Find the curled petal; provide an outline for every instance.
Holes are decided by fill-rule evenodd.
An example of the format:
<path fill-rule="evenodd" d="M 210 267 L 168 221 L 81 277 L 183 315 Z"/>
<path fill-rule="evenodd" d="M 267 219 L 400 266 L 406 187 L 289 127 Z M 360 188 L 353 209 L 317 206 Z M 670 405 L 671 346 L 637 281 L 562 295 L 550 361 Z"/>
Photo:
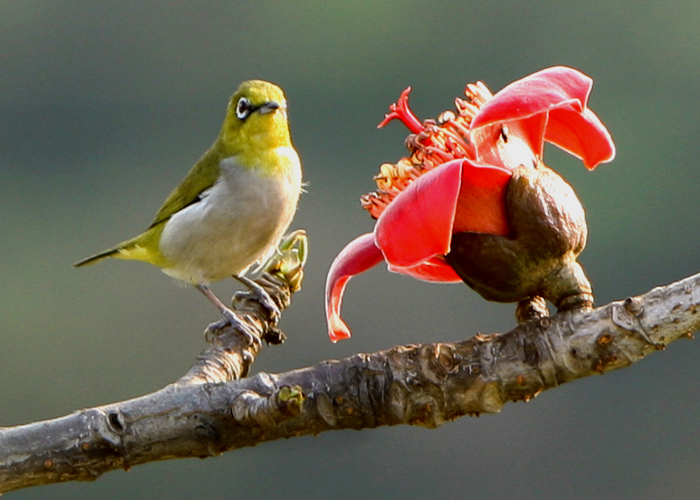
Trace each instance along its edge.
<path fill-rule="evenodd" d="M 564 107 L 550 111 L 545 134 L 545 140 L 557 146 L 582 160 L 587 169 L 592 170 L 599 164 L 608 162 L 613 160 L 615 156 L 615 148 L 614 143 L 608 131 L 597 116 L 588 108 L 584 109 L 583 113 L 573 112 L 569 109 Z"/>
<path fill-rule="evenodd" d="M 352 276 L 359 274 L 371 268 L 383 260 L 382 252 L 376 247 L 373 233 L 367 233 L 353 240 L 338 254 L 332 264 L 327 277 L 326 286 L 326 317 L 331 341 L 335 342 L 351 337 L 350 330 L 340 316 L 340 311 L 345 287 Z"/>
<path fill-rule="evenodd" d="M 491 124 L 526 118 L 533 115 L 545 112 L 568 103 L 581 112 L 586 105 L 589 93 L 592 87 L 592 79 L 576 70 L 571 68 L 559 66 L 545 69 L 527 76 L 508 85 L 494 95 L 492 99 L 484 105 L 471 124 L 472 129 Z"/>
<path fill-rule="evenodd" d="M 544 140 L 549 141 L 583 160 L 586 167 L 592 169 L 600 163 L 614 159 L 615 149 L 610 134 L 594 113 L 586 107 L 592 84 L 592 79 L 576 70 L 561 66 L 542 70 L 510 84 L 496 94 L 493 99 L 486 103 L 471 123 L 472 130 L 491 125 L 518 123 L 526 129 L 527 140 L 536 154 L 541 154 Z M 548 117 L 544 130 L 541 130 L 541 120 L 535 117 L 546 113 Z"/>

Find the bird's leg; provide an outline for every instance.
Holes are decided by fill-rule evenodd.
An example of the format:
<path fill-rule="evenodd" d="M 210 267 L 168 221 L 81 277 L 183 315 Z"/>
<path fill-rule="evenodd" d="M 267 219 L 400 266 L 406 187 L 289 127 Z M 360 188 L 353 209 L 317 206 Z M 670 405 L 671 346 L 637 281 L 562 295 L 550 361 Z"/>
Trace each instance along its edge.
<path fill-rule="evenodd" d="M 208 298 L 221 312 L 225 319 L 209 325 L 208 330 L 216 329 L 220 329 L 230 324 L 231 326 L 244 334 L 250 345 L 254 345 L 262 342 L 254 330 L 244 321 L 239 317 L 237 313 L 222 303 L 206 284 L 196 284 L 196 288 Z"/>
<path fill-rule="evenodd" d="M 264 288 L 254 281 L 249 278 L 242 275 L 233 275 L 233 278 L 236 279 L 248 288 L 250 293 L 254 299 L 264 307 L 268 311 L 271 323 L 274 324 L 278 323 L 281 317 L 281 311 L 268 292 Z"/>

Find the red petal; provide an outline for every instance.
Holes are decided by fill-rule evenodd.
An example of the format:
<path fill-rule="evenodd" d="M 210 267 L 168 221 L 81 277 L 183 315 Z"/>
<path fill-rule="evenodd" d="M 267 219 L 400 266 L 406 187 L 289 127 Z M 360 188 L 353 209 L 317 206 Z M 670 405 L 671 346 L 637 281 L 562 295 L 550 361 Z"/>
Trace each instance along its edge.
<path fill-rule="evenodd" d="M 559 66 L 539 71 L 510 84 L 494 95 L 492 99 L 483 106 L 471 124 L 472 129 L 491 124 L 526 118 L 535 114 L 542 113 L 554 108 L 569 104 L 577 108 L 580 113 L 586 105 L 592 85 L 592 79 L 576 70 L 571 68 Z"/>
<path fill-rule="evenodd" d="M 592 170 L 599 164 L 611 161 L 615 155 L 615 148 L 614 143 L 608 131 L 596 115 L 590 109 L 585 109 L 583 113 L 574 112 L 566 108 L 552 110 L 549 114 L 549 119 L 544 138 L 549 142 L 557 146 L 582 160 L 587 169 Z"/>
<path fill-rule="evenodd" d="M 413 267 L 405 268 L 399 268 L 395 267 L 390 264 L 388 266 L 389 270 L 395 272 L 413 277 L 420 280 L 435 282 L 461 282 L 461 279 L 449 265 L 441 257 L 434 257 Z"/>
<path fill-rule="evenodd" d="M 393 268 L 411 268 L 437 255 L 443 255 L 449 252 L 452 229 L 460 189 L 462 164 L 464 160 L 453 160 L 433 169 L 418 178 L 392 201 L 381 215 L 375 228 L 376 241 L 386 260 Z"/>
<path fill-rule="evenodd" d="M 509 233 L 504 203 L 505 193 L 511 174 L 507 169 L 479 164 L 466 159 L 460 159 L 448 162 L 430 171 L 418 178 L 392 201 L 380 217 L 375 228 L 376 242 L 389 266 L 390 270 L 430 281 L 454 281 L 454 275 L 443 269 L 446 265 L 442 260 L 432 264 L 427 264 L 431 259 L 449 253 L 452 233 L 469 231 L 505 235 Z"/>
<path fill-rule="evenodd" d="M 371 268 L 383 260 L 382 252 L 375 246 L 373 233 L 367 233 L 351 241 L 336 257 L 332 264 L 327 277 L 326 286 L 326 315 L 330 338 L 333 342 L 350 337 L 350 330 L 340 316 L 340 311 L 345 287 L 352 276 L 359 274 Z"/>
<path fill-rule="evenodd" d="M 615 153 L 614 143 L 608 131 L 593 112 L 586 107 L 589 94 L 592 87 L 592 79 L 576 70 L 559 66 L 540 71 L 508 85 L 483 106 L 471 124 L 472 130 L 476 132 L 479 128 L 507 123 L 510 128 L 515 128 L 517 122 L 520 129 L 521 137 L 529 142 L 535 154 L 541 154 L 544 140 L 549 141 L 583 160 L 586 167 L 592 169 L 600 163 L 612 160 Z M 545 129 L 541 131 L 541 119 L 536 116 L 544 113 L 549 114 Z M 480 134 L 476 133 L 474 137 L 479 138 Z"/>
<path fill-rule="evenodd" d="M 543 151 L 545 130 L 548 116 L 545 112 L 524 119 L 487 125 L 471 130 L 471 136 L 476 152 L 476 158 L 479 162 L 512 170 L 521 165 L 531 165 L 536 161 L 536 157 L 542 155 Z"/>
<path fill-rule="evenodd" d="M 505 207 L 505 196 L 507 187 L 512 175 L 509 170 L 500 167 L 481 165 L 464 159 L 461 180 L 461 187 L 452 232 L 475 232 L 506 236 L 510 231 L 508 224 Z"/>

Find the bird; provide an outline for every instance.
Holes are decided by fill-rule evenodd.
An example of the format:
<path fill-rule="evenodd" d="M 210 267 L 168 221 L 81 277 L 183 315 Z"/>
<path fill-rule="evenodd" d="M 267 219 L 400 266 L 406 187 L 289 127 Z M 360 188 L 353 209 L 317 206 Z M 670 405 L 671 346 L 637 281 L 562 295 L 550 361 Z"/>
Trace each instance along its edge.
<path fill-rule="evenodd" d="M 244 274 L 249 268 L 271 256 L 293 219 L 302 189 L 302 166 L 298 155 L 291 142 L 286 101 L 283 90 L 274 84 L 259 79 L 242 82 L 230 99 L 222 129 L 213 144 L 196 163 L 166 199 L 145 231 L 108 249 L 78 262 L 73 266 L 80 267 L 111 258 L 142 261 L 160 267 L 165 274 L 192 285 L 205 295 L 223 314 L 224 320 L 242 331 L 251 343 L 259 340 L 231 309 L 222 303 L 210 289 L 208 284 L 232 276 L 246 285 L 272 314 L 279 315 L 279 310 L 267 293 Z"/>

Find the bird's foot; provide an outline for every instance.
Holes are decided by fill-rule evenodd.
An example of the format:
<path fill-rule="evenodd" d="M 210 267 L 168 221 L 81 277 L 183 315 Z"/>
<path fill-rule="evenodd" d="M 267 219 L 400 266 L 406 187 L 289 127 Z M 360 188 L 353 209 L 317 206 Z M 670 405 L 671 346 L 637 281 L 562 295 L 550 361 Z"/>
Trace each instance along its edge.
<path fill-rule="evenodd" d="M 239 300 L 244 297 L 251 298 L 258 302 L 263 307 L 267 310 L 271 325 L 275 325 L 281 320 L 281 310 L 270 295 L 264 288 L 254 281 L 244 276 L 234 275 L 234 277 L 248 288 L 248 292 L 238 292 L 234 297 L 234 301 Z"/>
<path fill-rule="evenodd" d="M 249 346 L 261 346 L 262 344 L 261 338 L 255 328 L 254 328 L 234 311 L 228 308 L 222 311 L 224 319 L 211 323 L 207 328 L 204 335 L 208 338 L 213 335 L 216 335 L 217 331 L 230 327 L 243 334 L 247 341 Z"/>

